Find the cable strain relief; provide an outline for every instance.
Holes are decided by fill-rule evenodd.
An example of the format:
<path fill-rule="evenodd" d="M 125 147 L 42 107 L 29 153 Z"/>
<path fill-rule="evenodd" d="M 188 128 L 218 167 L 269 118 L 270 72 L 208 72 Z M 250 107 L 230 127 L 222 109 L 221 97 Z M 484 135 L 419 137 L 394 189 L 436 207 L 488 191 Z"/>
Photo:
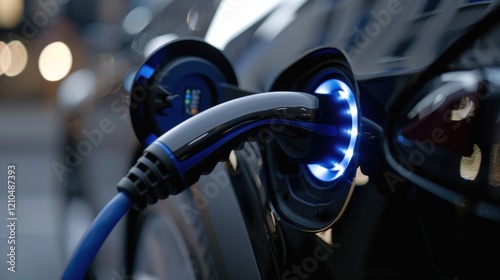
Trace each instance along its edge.
<path fill-rule="evenodd" d="M 177 193 L 172 187 L 171 176 L 165 162 L 164 162 L 151 152 L 146 150 L 142 156 L 138 159 L 136 163 L 122 179 L 118 182 L 117 187 L 118 191 L 127 193 L 131 198 L 135 202 L 133 208 L 137 210 L 143 210 L 148 204 L 150 205 L 155 204 L 158 200 L 167 198 L 171 194 Z"/>

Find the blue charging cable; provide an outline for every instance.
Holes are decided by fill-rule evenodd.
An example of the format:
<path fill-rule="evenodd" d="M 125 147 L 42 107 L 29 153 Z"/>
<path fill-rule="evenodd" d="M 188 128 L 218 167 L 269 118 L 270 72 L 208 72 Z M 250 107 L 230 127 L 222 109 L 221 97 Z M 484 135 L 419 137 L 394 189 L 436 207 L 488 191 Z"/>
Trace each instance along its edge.
<path fill-rule="evenodd" d="M 66 267 L 61 279 L 66 280 L 74 280 L 83 279 L 90 265 L 91 264 L 100 248 L 112 230 L 121 219 L 132 207 L 132 201 L 128 195 L 123 192 L 119 192 L 101 211 L 95 219 L 75 249 Z"/>
<path fill-rule="evenodd" d="M 255 139 L 262 129 L 280 128 L 274 131 L 273 138 L 280 147 L 281 152 L 297 163 L 305 163 L 324 162 L 325 150 L 310 149 L 313 147 L 324 147 L 332 141 L 344 143 L 341 149 L 331 149 L 328 158 L 336 159 L 344 156 L 344 160 L 338 160 L 340 165 L 333 166 L 332 172 L 343 172 L 351 158 L 354 147 L 353 141 L 357 136 L 357 122 L 350 120 L 357 116 L 357 110 L 353 104 L 345 101 L 347 94 L 342 88 L 343 84 L 326 84 L 339 92 L 339 104 L 328 102 L 333 99 L 328 95 L 326 90 L 317 95 L 297 92 L 276 92 L 255 94 L 226 102 L 206 110 L 190 118 L 166 132 L 148 146 L 132 168 L 117 184 L 119 194 L 109 202 L 96 218 L 75 250 L 61 279 L 82 279 L 95 256 L 110 232 L 130 208 L 141 210 L 157 201 L 179 193 L 198 181 L 201 175 L 212 171 L 218 162 L 229 157 L 230 152 L 251 137 Z M 329 110 L 337 108 L 350 118 L 342 118 L 330 117 Z M 337 179 L 333 176 L 327 180 Z"/>

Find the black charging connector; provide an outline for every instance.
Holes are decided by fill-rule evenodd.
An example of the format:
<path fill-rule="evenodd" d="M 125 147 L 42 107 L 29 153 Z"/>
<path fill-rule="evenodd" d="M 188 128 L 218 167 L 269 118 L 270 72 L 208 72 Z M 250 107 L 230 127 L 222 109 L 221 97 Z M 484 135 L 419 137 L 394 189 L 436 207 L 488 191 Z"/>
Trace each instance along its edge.
<path fill-rule="evenodd" d="M 77 248 L 62 279 L 78 279 L 86 269 L 114 225 L 131 207 L 140 210 L 160 200 L 179 193 L 198 181 L 201 175 L 210 173 L 218 162 L 227 160 L 231 151 L 240 148 L 244 142 L 261 138 L 263 131 L 273 131 L 269 137 L 284 157 L 308 172 L 315 180 L 338 185 L 348 186 L 349 191 L 344 187 L 332 202 L 326 201 L 319 203 L 320 209 L 313 207 L 297 207 L 305 214 L 291 215 L 290 226 L 309 231 L 318 231 L 330 225 L 340 217 L 348 202 L 353 189 L 349 179 L 354 173 L 356 161 L 355 148 L 359 133 L 358 89 L 346 60 L 340 51 L 329 48 L 317 50 L 305 58 L 320 62 L 325 56 L 334 59 L 332 63 L 320 63 L 321 67 L 307 72 L 305 77 L 295 77 L 297 82 L 305 82 L 307 87 L 284 89 L 289 91 L 278 91 L 280 86 L 286 86 L 289 74 L 299 74 L 303 59 L 279 78 L 272 92 L 255 94 L 235 89 L 236 80 L 230 64 L 218 50 L 198 40 L 175 41 L 159 50 L 138 70 L 131 93 L 131 112 L 134 128 L 142 144 L 147 146 L 142 155 L 117 186 L 119 194 L 95 220 Z M 322 204 L 330 207 L 333 202 L 337 212 L 335 216 L 326 217 Z M 185 56 L 187 49 L 197 49 L 195 57 Z M 321 197 L 329 189 L 319 187 L 316 193 Z M 303 223 L 303 217 L 311 217 L 311 223 Z M 297 194 L 296 190 L 290 184 L 291 194 Z M 102 226 L 107 220 L 111 221 L 109 225 Z M 283 209 L 293 209 L 287 204 Z M 99 238 L 92 240 L 97 233 Z M 297 202 L 304 203 L 300 197 Z M 179 99 L 184 100 L 183 107 Z M 213 102 L 206 102 L 199 98 Z"/>
<path fill-rule="evenodd" d="M 129 170 L 127 175 L 120 180 L 117 185 L 118 191 L 128 193 L 133 201 L 135 202 L 134 207 L 137 210 L 142 210 L 149 204 L 155 204 L 158 200 L 165 199 L 170 195 L 179 193 L 182 189 L 176 188 L 173 186 L 181 186 L 178 177 L 176 169 L 168 166 L 172 164 L 168 158 L 162 157 L 154 155 L 162 153 L 160 146 L 156 145 L 152 145 L 150 149 L 143 154 L 137 161 L 135 165 Z M 177 177 L 177 180 L 173 179 Z M 175 184 L 176 180 L 178 184 Z"/>
<path fill-rule="evenodd" d="M 259 138 L 255 136 L 265 128 L 281 128 L 273 135 L 284 153 L 296 162 L 309 162 L 315 159 L 317 154 L 314 149 L 304 150 L 303 139 L 318 139 L 322 137 L 311 137 L 317 133 L 328 134 L 327 130 L 336 131 L 336 124 L 327 125 L 321 122 L 318 98 L 310 94 L 295 92 L 271 92 L 252 95 L 229 101 L 204 111 L 194 116 L 167 132 L 147 147 L 142 155 L 124 178 L 119 181 L 117 190 L 127 193 L 135 202 L 135 208 L 142 209 L 158 200 L 178 193 L 195 183 L 201 175 L 209 173 L 219 161 L 224 161 L 229 157 L 229 153 L 246 141 Z M 318 146 L 308 140 L 306 147 Z M 297 130 L 301 130 L 300 137 L 291 131 Z"/>

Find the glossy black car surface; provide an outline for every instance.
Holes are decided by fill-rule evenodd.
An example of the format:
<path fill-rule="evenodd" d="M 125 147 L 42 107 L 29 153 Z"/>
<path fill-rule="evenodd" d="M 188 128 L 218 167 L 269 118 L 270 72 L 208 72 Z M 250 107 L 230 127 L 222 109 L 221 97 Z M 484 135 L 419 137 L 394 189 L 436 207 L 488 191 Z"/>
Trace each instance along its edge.
<path fill-rule="evenodd" d="M 319 231 L 298 230 L 283 223 L 276 211 L 274 190 L 283 176 L 300 173 L 301 169 L 287 168 L 286 160 L 267 143 L 249 142 L 187 191 L 163 201 L 141 213 L 131 213 L 128 220 L 127 265 L 129 275 L 154 279 L 493 279 L 498 277 L 500 222 L 499 185 L 500 97 L 499 6 L 497 1 L 392 1 L 293 1 L 276 6 L 235 36 L 224 42 L 218 41 L 206 34 L 198 36 L 222 50 L 234 67 L 240 88 L 255 92 L 270 91 L 279 74 L 297 59 L 313 49 L 326 46 L 340 49 L 347 57 L 359 87 L 359 105 L 363 118 L 357 154 L 361 172 L 355 179 L 345 207 L 337 213 L 338 219 L 330 226 Z M 240 0 L 220 3 L 219 10 L 235 11 L 245 5 Z"/>

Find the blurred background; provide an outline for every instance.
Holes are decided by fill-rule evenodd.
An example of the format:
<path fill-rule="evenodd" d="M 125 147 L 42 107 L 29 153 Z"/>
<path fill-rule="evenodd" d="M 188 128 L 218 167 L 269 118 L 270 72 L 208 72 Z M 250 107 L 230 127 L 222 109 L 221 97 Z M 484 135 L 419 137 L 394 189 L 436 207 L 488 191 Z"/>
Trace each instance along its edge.
<path fill-rule="evenodd" d="M 158 47 L 176 38 L 200 37 L 224 51 L 234 65 L 241 87 L 262 92 L 269 87 L 275 75 L 301 53 L 322 44 L 330 44 L 340 48 L 349 56 L 356 76 L 363 77 L 398 72 L 414 72 L 427 65 L 471 23 L 477 20 L 489 8 L 491 1 L 469 0 L 455 1 L 441 0 L 414 1 L 338 0 L 249 1 L 241 0 L 131 0 L 39 0 L 35 1 L 0 0 L 0 217 L 3 225 L 7 223 L 7 165 L 16 164 L 16 214 L 18 218 L 16 232 L 16 273 L 8 272 L 6 262 L 8 232 L 6 226 L 0 226 L 0 279 L 58 279 L 73 248 L 94 216 L 116 193 L 115 184 L 127 171 L 138 145 L 128 115 L 127 90 L 135 68 Z M 123 263 L 123 232 L 121 223 L 107 241 L 98 256 L 95 269 L 99 279 L 125 279 Z"/>

